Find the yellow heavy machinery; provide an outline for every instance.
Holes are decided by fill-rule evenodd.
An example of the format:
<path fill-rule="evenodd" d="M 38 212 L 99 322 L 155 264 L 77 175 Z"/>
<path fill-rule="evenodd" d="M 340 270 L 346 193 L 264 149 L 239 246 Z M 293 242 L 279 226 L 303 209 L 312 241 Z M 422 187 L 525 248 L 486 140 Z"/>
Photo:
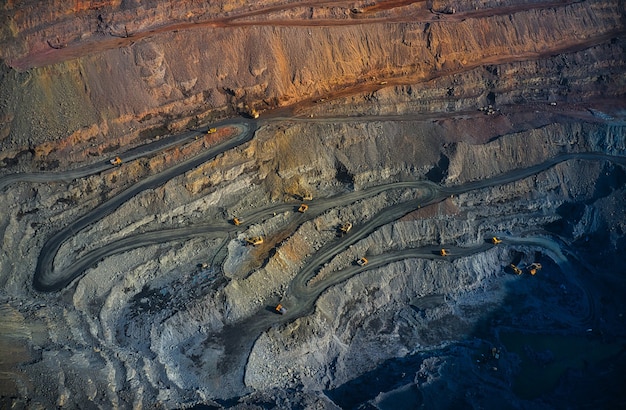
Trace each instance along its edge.
<path fill-rule="evenodd" d="M 510 268 L 512 269 L 515 274 L 520 275 L 524 272 L 520 269 L 520 268 L 513 264 L 510 264 Z"/>
<path fill-rule="evenodd" d="M 304 201 L 311 201 L 313 198 L 312 194 L 307 192 L 301 195 L 300 196 L 301 200 Z"/>
<path fill-rule="evenodd" d="M 217 132 L 217 128 L 209 128 L 207 134 L 211 134 Z"/>
<path fill-rule="evenodd" d="M 351 222 L 347 222 L 340 225 L 339 229 L 342 234 L 346 234 L 350 231 L 352 227 L 352 223 Z"/>
<path fill-rule="evenodd" d="M 283 315 L 287 312 L 285 308 L 281 305 L 283 304 L 279 304 L 275 307 L 275 311 L 280 314 Z"/>
<path fill-rule="evenodd" d="M 122 159 L 118 156 L 116 156 L 116 157 L 110 160 L 110 162 L 111 164 L 116 166 L 122 164 Z"/>
<path fill-rule="evenodd" d="M 243 224 L 243 218 L 234 217 L 232 220 L 233 224 L 237 226 L 241 225 L 242 222 Z"/>
<path fill-rule="evenodd" d="M 309 207 L 305 204 L 301 204 L 299 208 L 298 207 L 298 212 L 303 213 L 307 211 Z"/>
<path fill-rule="evenodd" d="M 440 251 L 440 255 L 443 256 L 448 256 L 450 255 L 449 251 L 443 248 Z"/>
<path fill-rule="evenodd" d="M 527 269 L 528 273 L 532 274 L 530 275 L 534 275 L 538 272 L 537 271 L 541 269 L 542 267 L 540 263 L 535 262 L 528 266 Z"/>
<path fill-rule="evenodd" d="M 254 119 L 260 118 L 259 117 L 260 113 L 255 109 L 251 109 L 249 112 L 249 116 Z"/>
<path fill-rule="evenodd" d="M 367 258 L 363 257 L 359 259 L 355 262 L 360 266 L 364 266 L 368 264 L 368 262 Z"/>
<path fill-rule="evenodd" d="M 246 238 L 246 242 L 251 245 L 255 246 L 259 245 L 263 243 L 263 237 L 261 236 L 256 236 L 252 237 Z"/>
<path fill-rule="evenodd" d="M 496 245 L 502 243 L 502 240 L 494 236 L 491 240 L 492 244 Z"/>

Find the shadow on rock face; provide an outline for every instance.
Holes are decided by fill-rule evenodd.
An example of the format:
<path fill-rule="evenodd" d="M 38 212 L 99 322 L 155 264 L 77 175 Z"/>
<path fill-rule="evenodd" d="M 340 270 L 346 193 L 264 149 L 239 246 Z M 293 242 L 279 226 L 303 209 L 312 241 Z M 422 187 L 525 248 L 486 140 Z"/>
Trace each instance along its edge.
<path fill-rule="evenodd" d="M 449 158 L 445 155 L 441 154 L 440 158 L 436 166 L 426 173 L 427 179 L 435 183 L 441 183 L 448 175 L 448 171 L 450 162 Z"/>

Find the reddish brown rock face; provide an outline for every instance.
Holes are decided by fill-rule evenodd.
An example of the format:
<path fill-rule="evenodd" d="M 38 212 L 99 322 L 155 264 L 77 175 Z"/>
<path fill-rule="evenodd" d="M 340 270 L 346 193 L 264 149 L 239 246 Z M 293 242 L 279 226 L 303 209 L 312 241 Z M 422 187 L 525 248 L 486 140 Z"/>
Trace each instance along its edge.
<path fill-rule="evenodd" d="M 622 0 L 449 0 L 327 1 L 248 0 L 112 1 L 24 0 L 0 4 L 0 284 L 0 344 L 15 354 L 1 363 L 0 407 L 182 407 L 198 403 L 217 406 L 239 400 L 241 406 L 274 403 L 279 407 L 324 408 L 370 406 L 388 408 L 405 399 L 431 408 L 496 407 L 505 402 L 525 409 L 575 396 L 579 403 L 614 407 L 611 398 L 600 400 L 572 371 L 547 393 L 519 394 L 515 375 L 524 359 L 549 367 L 556 359 L 544 350 L 522 359 L 498 337 L 502 329 L 538 334 L 558 331 L 574 340 L 582 334 L 608 355 L 581 356 L 589 372 L 623 404 L 602 368 L 604 360 L 624 361 L 605 340 L 625 341 L 621 251 L 625 243 L 626 11 Z M 515 275 L 511 265 L 523 271 L 540 262 L 536 275 Z"/>
<path fill-rule="evenodd" d="M 302 13 L 307 7 L 277 2 L 252 4 L 226 2 L 207 7 L 194 2 L 180 2 L 175 9 L 159 2 L 137 4 L 125 2 L 29 2 L 5 5 L 2 58 L 12 74 L 5 76 L 8 100 L 2 134 L 13 133 L 5 157 L 24 151 L 26 139 L 31 146 L 73 134 L 86 140 L 93 137 L 93 127 L 98 127 L 97 135 L 108 139 L 124 134 L 136 139 L 140 133 L 161 127 L 162 119 L 177 120 L 176 128 L 216 116 L 246 112 L 250 107 L 265 110 L 286 106 L 304 107 L 313 101 L 384 89 L 399 92 L 394 86 L 410 85 L 419 88 L 428 81 L 454 79 L 439 96 L 420 93 L 419 100 L 424 107 L 442 99 L 457 101 L 482 98 L 485 103 L 489 92 L 504 104 L 503 93 L 542 93 L 544 98 L 567 93 L 568 101 L 582 101 L 588 98 L 618 96 L 623 90 L 623 82 L 611 74 L 623 65 L 623 48 L 610 39 L 619 38 L 624 30 L 621 7 L 618 1 L 558 2 L 545 5 L 517 1 L 505 6 L 418 2 L 387 2 L 365 6 L 358 14 L 346 3 L 312 7 L 313 13 Z M 493 66 L 495 71 L 470 74 L 475 67 Z M 581 66 L 597 67 L 587 79 Z M 454 7 L 454 14 L 435 11 Z M 537 82 L 532 89 L 522 81 Z"/>

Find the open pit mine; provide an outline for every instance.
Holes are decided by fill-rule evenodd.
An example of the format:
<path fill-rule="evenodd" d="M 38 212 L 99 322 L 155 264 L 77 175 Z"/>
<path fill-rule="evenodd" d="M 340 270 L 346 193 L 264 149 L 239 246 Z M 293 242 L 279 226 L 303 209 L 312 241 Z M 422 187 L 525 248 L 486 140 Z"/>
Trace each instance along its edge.
<path fill-rule="evenodd" d="M 574 409 L 626 408 L 626 264 L 626 6 L 623 0 L 356 0 L 349 1 L 263 0 L 153 0 L 2 1 L 0 19 L 0 408 L 15 409 Z"/>

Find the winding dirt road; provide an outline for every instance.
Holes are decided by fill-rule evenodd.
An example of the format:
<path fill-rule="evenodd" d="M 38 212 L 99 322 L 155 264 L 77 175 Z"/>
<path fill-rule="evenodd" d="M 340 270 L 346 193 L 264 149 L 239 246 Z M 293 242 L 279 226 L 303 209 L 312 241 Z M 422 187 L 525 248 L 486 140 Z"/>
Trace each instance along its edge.
<path fill-rule="evenodd" d="M 295 211 L 296 202 L 275 204 L 258 208 L 243 216 L 247 225 L 261 222 L 273 213 L 293 212 L 292 222 L 298 226 L 330 210 L 392 190 L 413 190 L 412 199 L 389 206 L 363 223 L 355 226 L 346 237 L 333 239 L 312 255 L 290 284 L 283 301 L 289 309 L 286 315 L 280 316 L 263 309 L 241 321 L 228 324 L 219 335 L 210 335 L 220 339 L 226 348 L 225 354 L 200 364 L 198 371 L 205 372 L 208 382 L 227 397 L 230 392 L 240 392 L 244 390 L 243 377 L 248 355 L 259 335 L 270 327 L 291 321 L 312 311 L 317 299 L 325 290 L 367 269 L 375 269 L 394 262 L 409 258 L 437 259 L 438 244 L 417 249 L 406 249 L 373 256 L 366 267 L 350 266 L 314 283 L 309 283 L 320 268 L 354 244 L 386 225 L 421 207 L 442 201 L 449 196 L 509 183 L 537 174 L 567 160 L 610 161 L 626 166 L 626 157 L 609 155 L 602 153 L 570 153 L 562 154 L 536 165 L 512 171 L 486 179 L 449 187 L 443 187 L 427 181 L 413 181 L 392 183 L 309 202 L 311 208 L 303 215 Z M 221 220 L 186 227 L 157 230 L 129 236 L 88 252 L 65 267 L 55 267 L 55 257 L 62 244 L 77 233 L 108 215 L 128 200 L 146 189 L 152 189 L 192 169 L 222 153 L 251 140 L 256 129 L 257 121 L 241 119 L 211 125 L 236 127 L 239 132 L 236 136 L 162 172 L 142 180 L 94 209 L 48 239 L 41 250 L 32 284 L 38 290 L 48 292 L 58 291 L 66 287 L 103 258 L 153 244 L 188 240 L 195 237 L 214 238 L 226 238 L 241 229 Z M 557 245 L 547 239 L 523 238 L 508 238 L 504 244 L 523 244 L 548 248 L 560 264 L 569 263 Z M 110 166 L 95 165 L 63 173 L 37 174 L 35 179 L 39 182 L 68 178 L 79 178 L 86 173 L 98 173 Z M 201 131 L 192 131 L 177 136 L 165 143 L 144 147 L 124 156 L 128 159 L 150 154 L 197 135 Z M 483 242 L 470 247 L 451 247 L 452 254 L 448 259 L 455 259 L 486 251 L 494 245 Z M 587 303 L 584 321 L 594 320 L 594 296 L 586 293 Z M 0 180 L 5 185 L 19 180 L 28 181 L 30 177 L 11 176 Z"/>
<path fill-rule="evenodd" d="M 38 261 L 33 282 L 36 289 L 42 291 L 57 291 L 65 287 L 101 258 L 152 244 L 188 239 L 199 236 L 223 236 L 237 231 L 234 227 L 224 222 L 198 224 L 191 227 L 161 230 L 134 235 L 88 253 L 64 269 L 54 269 L 54 259 L 62 244 L 73 235 L 108 215 L 128 200 L 144 190 L 155 188 L 213 158 L 218 155 L 252 139 L 256 125 L 256 121 L 241 119 L 237 121 L 222 121 L 211 126 L 234 126 L 240 131 L 236 136 L 160 173 L 142 180 L 94 209 L 48 239 L 42 249 Z M 420 192 L 416 199 L 391 206 L 362 225 L 355 227 L 347 238 L 331 242 L 318 251 L 304 270 L 297 277 L 292 286 L 295 293 L 300 293 L 317 269 L 336 255 L 382 226 L 396 220 L 420 207 L 440 201 L 451 195 L 508 183 L 531 176 L 566 160 L 607 160 L 626 165 L 626 158 L 611 156 L 601 153 L 569 153 L 562 154 L 542 163 L 526 168 L 514 170 L 491 178 L 451 187 L 443 187 L 426 181 L 400 182 L 378 186 L 340 196 L 316 200 L 312 208 L 300 222 L 310 220 L 332 208 L 340 207 L 393 189 L 416 189 Z M 107 162 L 60 173 L 14 174 L 0 178 L 0 188 L 17 181 L 44 182 L 78 178 L 100 172 L 112 166 Z M 198 135 L 206 129 L 186 132 L 168 139 L 129 151 L 124 157 L 128 160 L 155 153 Z M 269 214 L 293 210 L 295 202 L 262 207 L 244 216 L 248 224 L 260 222 Z M 321 122 L 343 120 L 338 118 L 316 120 Z M 466 256 L 469 250 L 455 255 Z M 397 116 L 393 116 L 393 120 L 402 120 Z"/>
<path fill-rule="evenodd" d="M 160 186 L 169 180 L 186 172 L 213 158 L 222 153 L 250 140 L 253 136 L 252 121 L 243 121 L 224 124 L 239 127 L 240 132 L 234 138 L 225 141 L 187 160 L 160 173 L 148 177 L 105 202 L 87 214 L 77 220 L 47 240 L 40 254 L 37 265 L 33 284 L 37 290 L 46 291 L 58 290 L 64 287 L 75 278 L 75 274 L 66 272 L 54 272 L 53 268 L 54 258 L 60 247 L 70 236 L 110 214 L 121 205 L 142 191 Z M 51 178 L 57 177 L 54 174 Z"/>

